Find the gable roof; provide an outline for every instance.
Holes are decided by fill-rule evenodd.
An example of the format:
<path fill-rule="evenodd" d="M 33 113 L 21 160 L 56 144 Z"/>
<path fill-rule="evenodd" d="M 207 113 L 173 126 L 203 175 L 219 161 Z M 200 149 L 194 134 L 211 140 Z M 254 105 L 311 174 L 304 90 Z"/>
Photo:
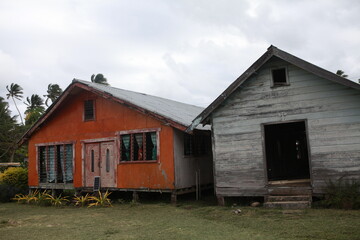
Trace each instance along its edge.
<path fill-rule="evenodd" d="M 276 46 L 271 45 L 263 55 L 255 62 L 241 75 L 219 96 L 203 111 L 194 119 L 192 125 L 187 129 L 190 131 L 195 128 L 200 124 L 208 124 L 210 114 L 224 101 L 240 86 L 249 78 L 255 73 L 268 61 L 274 56 L 279 58 L 294 65 L 318 76 L 340 84 L 349 87 L 360 90 L 360 85 L 354 82 L 333 73 L 308 62 L 275 47 Z"/>
<path fill-rule="evenodd" d="M 27 131 L 19 142 L 21 144 L 25 142 L 35 131 L 41 127 L 44 123 L 58 108 L 61 104 L 74 89 L 77 88 L 83 89 L 94 93 L 100 96 L 111 100 L 126 106 L 139 112 L 149 115 L 162 122 L 180 130 L 185 131 L 192 122 L 195 117 L 204 110 L 204 108 L 171 100 L 142 93 L 126 90 L 105 85 L 76 79 L 75 78 L 59 98 L 52 104 L 35 124 Z M 202 127 L 200 126 L 195 129 L 206 130 L 211 129 L 208 127 Z"/>

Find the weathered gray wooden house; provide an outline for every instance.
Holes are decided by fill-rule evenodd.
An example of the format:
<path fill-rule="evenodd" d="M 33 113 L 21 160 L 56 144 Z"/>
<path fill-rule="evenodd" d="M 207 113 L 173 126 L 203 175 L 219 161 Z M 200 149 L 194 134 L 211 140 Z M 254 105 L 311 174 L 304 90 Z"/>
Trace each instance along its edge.
<path fill-rule="evenodd" d="M 299 196 L 298 200 L 310 200 L 312 196 L 323 194 L 323 188 L 328 180 L 335 180 L 343 177 L 360 179 L 360 85 L 296 57 L 271 45 L 266 52 L 237 79 L 193 121 L 193 127 L 199 124 L 212 124 L 215 191 L 220 203 L 224 202 L 224 197 L 237 196 L 264 196 L 267 201 L 278 201 L 272 199 L 273 195 L 306 195 L 304 199 Z"/>

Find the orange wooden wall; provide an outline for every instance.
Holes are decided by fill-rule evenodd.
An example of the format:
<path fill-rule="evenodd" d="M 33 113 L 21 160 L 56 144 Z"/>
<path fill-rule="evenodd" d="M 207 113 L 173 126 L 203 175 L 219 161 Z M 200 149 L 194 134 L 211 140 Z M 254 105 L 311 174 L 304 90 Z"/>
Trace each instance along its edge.
<path fill-rule="evenodd" d="M 35 144 L 54 142 L 75 141 L 75 158 L 74 181 L 74 187 L 83 187 L 82 172 L 82 140 L 110 137 L 115 137 L 115 132 L 135 129 L 160 128 L 160 153 L 158 162 L 154 163 L 119 163 L 117 160 L 117 186 L 120 188 L 140 188 L 163 189 L 174 189 L 174 177 L 173 128 L 169 126 L 165 126 L 159 121 L 153 118 L 107 99 L 103 98 L 85 90 L 82 90 L 74 96 L 68 96 L 66 101 L 62 105 L 45 123 L 40 129 L 32 135 L 29 141 L 29 186 L 38 186 L 38 174 L 36 170 L 36 149 Z M 87 99 L 95 99 L 95 111 L 96 121 L 83 122 L 83 101 Z"/>

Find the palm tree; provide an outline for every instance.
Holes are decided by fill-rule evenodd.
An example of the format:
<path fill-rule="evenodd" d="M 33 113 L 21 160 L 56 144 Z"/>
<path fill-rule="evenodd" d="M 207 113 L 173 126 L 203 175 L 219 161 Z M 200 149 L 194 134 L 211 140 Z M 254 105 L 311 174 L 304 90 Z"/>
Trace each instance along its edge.
<path fill-rule="evenodd" d="M 27 108 L 25 112 L 26 115 L 25 120 L 26 125 L 30 125 L 36 122 L 41 116 L 44 113 L 45 109 L 43 105 L 44 105 L 44 101 L 43 100 L 39 95 L 35 94 L 33 94 L 30 98 L 28 97 L 25 99 L 28 101 L 24 102 L 27 106 Z"/>
<path fill-rule="evenodd" d="M 96 75 L 94 73 L 91 77 L 91 82 L 97 83 L 105 85 L 109 85 L 106 78 L 105 78 L 103 74 L 100 73 Z"/>
<path fill-rule="evenodd" d="M 340 76 L 340 77 L 347 78 L 348 76 L 349 75 L 345 74 L 345 72 L 341 70 L 337 70 L 336 74 Z"/>
<path fill-rule="evenodd" d="M 18 112 L 22 123 L 24 125 L 23 119 L 21 114 L 18 108 L 14 98 L 18 99 L 16 100 L 21 100 L 23 92 L 23 88 L 20 85 L 12 83 L 11 82 L 10 89 L 8 85 L 6 87 L 7 91 L 8 89 L 8 94 L 6 94 L 8 100 L 11 97 Z"/>
<path fill-rule="evenodd" d="M 49 84 L 48 86 L 47 93 L 48 94 L 42 96 L 46 97 L 45 103 L 47 107 L 48 105 L 48 100 L 50 99 L 52 103 L 61 95 L 63 91 L 58 84 Z"/>

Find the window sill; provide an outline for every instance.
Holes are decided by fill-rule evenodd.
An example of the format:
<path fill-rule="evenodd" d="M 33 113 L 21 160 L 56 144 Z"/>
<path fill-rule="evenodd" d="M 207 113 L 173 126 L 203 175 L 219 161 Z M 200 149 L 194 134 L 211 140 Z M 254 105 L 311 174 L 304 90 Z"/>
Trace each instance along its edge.
<path fill-rule="evenodd" d="M 275 88 L 289 86 L 291 85 L 288 83 L 284 84 L 278 84 L 271 86 L 271 88 Z"/>
<path fill-rule="evenodd" d="M 146 161 L 120 161 L 119 164 L 139 164 L 154 163 L 158 163 L 158 160 L 148 160 Z"/>

